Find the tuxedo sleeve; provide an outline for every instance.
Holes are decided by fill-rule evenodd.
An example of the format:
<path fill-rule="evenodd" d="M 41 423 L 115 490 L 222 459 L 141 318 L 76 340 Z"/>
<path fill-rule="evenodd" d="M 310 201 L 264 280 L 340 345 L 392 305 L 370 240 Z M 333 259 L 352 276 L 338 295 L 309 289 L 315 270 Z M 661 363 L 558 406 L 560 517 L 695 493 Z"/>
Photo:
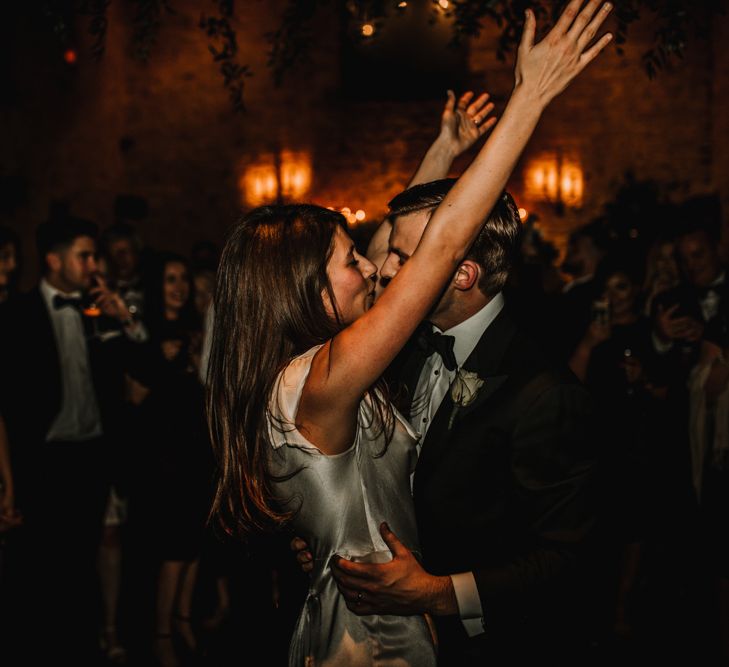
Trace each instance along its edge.
<path fill-rule="evenodd" d="M 526 520 L 519 547 L 500 564 L 473 571 L 483 609 L 485 626 L 529 613 L 530 605 L 538 599 L 561 594 L 565 578 L 572 575 L 578 557 L 585 545 L 594 523 L 593 487 L 595 431 L 590 397 L 580 384 L 553 384 L 520 404 L 513 433 L 511 466 L 515 487 L 511 502 L 515 512 Z"/>

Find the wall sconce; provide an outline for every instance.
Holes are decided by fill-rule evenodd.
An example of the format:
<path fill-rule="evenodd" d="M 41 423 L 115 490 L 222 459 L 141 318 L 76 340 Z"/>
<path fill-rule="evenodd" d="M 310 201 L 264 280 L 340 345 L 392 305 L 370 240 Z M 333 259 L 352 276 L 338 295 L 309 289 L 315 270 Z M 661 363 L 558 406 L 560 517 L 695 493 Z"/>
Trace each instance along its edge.
<path fill-rule="evenodd" d="M 564 158 L 561 151 L 543 154 L 529 163 L 526 170 L 526 195 L 535 200 L 547 201 L 554 206 L 556 212 L 560 215 L 564 214 L 566 208 L 578 208 L 582 205 L 584 192 L 584 175 L 580 164 L 575 160 Z"/>
<path fill-rule="evenodd" d="M 306 152 L 294 152 L 285 150 L 276 153 L 263 155 L 258 163 L 247 166 L 239 182 L 239 186 L 244 202 L 250 206 L 257 206 L 275 203 L 281 203 L 286 200 L 301 200 L 307 193 L 311 185 L 312 173 L 310 154 Z"/>

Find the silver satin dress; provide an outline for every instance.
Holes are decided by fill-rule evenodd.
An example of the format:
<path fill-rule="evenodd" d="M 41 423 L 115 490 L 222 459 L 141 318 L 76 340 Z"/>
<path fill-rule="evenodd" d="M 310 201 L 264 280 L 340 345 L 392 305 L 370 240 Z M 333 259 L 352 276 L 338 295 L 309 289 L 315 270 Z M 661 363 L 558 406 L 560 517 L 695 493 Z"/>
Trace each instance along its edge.
<path fill-rule="evenodd" d="M 416 436 L 402 417 L 397 415 L 394 436 L 383 456 L 385 440 L 373 423 L 371 404 L 367 398 L 360 405 L 357 433 L 353 444 L 346 452 L 331 456 L 324 455 L 293 427 L 303 388 L 318 346 L 290 362 L 277 380 L 270 404 L 269 430 L 270 440 L 270 470 L 275 475 L 294 475 L 288 480 L 276 482 L 277 494 L 284 508 L 297 510 L 292 526 L 297 535 L 305 539 L 314 558 L 308 594 L 291 641 L 289 663 L 290 667 L 358 667 L 362 666 L 425 667 L 437 664 L 430 631 L 423 616 L 358 616 L 349 610 L 337 588 L 330 567 L 330 558 L 336 554 L 361 562 L 387 562 L 393 557 L 379 534 L 379 525 L 384 520 L 404 544 L 420 558 L 410 484 L 410 474 L 416 462 Z"/>

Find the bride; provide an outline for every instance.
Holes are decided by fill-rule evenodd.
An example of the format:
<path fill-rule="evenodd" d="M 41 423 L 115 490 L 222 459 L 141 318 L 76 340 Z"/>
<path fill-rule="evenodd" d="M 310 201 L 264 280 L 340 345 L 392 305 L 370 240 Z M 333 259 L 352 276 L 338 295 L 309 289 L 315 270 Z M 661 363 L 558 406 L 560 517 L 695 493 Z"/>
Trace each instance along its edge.
<path fill-rule="evenodd" d="M 592 0 L 580 11 L 582 0 L 572 0 L 550 33 L 536 45 L 534 12 L 528 11 L 517 58 L 514 89 L 501 119 L 483 148 L 434 213 L 417 249 L 374 304 L 376 267 L 355 249 L 341 214 L 313 205 L 264 206 L 248 213 L 232 230 L 222 255 L 215 295 L 215 323 L 210 362 L 208 408 L 211 434 L 220 471 L 212 513 L 228 533 L 237 535 L 288 525 L 307 541 L 315 560 L 309 590 L 290 648 L 290 665 L 411 665 L 419 667 L 435 664 L 435 649 L 424 613 L 441 613 L 440 601 L 454 597 L 450 578 L 427 575 L 432 598 L 423 602 L 423 616 L 357 616 L 337 590 L 328 561 L 335 555 L 366 562 L 384 562 L 392 556 L 377 527 L 384 517 L 407 548 L 419 555 L 409 477 L 415 462 L 416 436 L 391 404 L 381 376 L 437 300 L 489 215 L 547 104 L 610 42 L 609 34 L 589 46 L 610 7 Z"/>

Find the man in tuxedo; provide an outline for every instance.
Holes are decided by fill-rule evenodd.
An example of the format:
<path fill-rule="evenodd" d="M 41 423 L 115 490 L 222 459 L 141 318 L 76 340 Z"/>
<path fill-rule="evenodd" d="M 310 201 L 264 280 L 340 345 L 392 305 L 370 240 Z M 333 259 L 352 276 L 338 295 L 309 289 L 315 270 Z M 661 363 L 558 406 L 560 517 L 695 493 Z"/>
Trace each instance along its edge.
<path fill-rule="evenodd" d="M 726 319 L 724 313 L 727 308 L 726 289 L 726 275 L 718 253 L 719 236 L 707 224 L 690 224 L 681 230 L 676 239 L 676 252 L 683 280 L 680 285 L 657 296 L 654 302 L 654 344 L 659 354 L 674 353 L 683 346 L 687 351 L 693 349 L 704 334 L 706 327 L 711 327 L 721 319 Z M 690 360 L 695 361 L 695 353 Z"/>
<path fill-rule="evenodd" d="M 0 411 L 6 422 L 15 469 L 17 503 L 25 520 L 17 545 L 18 587 L 24 586 L 16 603 L 26 607 L 17 620 L 42 641 L 28 642 L 26 649 L 48 650 L 57 656 L 69 654 L 89 656 L 95 646 L 95 560 L 109 488 L 108 455 L 123 388 L 122 358 L 125 342 L 143 340 L 145 331 L 134 321 L 121 298 L 108 290 L 97 276 L 96 253 L 96 224 L 69 217 L 42 224 L 37 233 L 38 253 L 45 270 L 39 285 L 7 306 L 0 322 L 0 347 L 2 374 L 0 381 Z"/>
<path fill-rule="evenodd" d="M 337 559 L 332 570 L 350 609 L 359 614 L 407 614 L 428 612 L 435 616 L 441 645 L 439 662 L 448 665 L 484 664 L 484 659 L 509 660 L 548 655 L 566 660 L 575 649 L 574 592 L 580 557 L 588 542 L 594 518 L 590 500 L 593 438 L 590 401 L 584 389 L 566 369 L 556 368 L 515 325 L 504 308 L 503 289 L 518 246 L 520 221 L 513 199 L 504 193 L 467 257 L 463 260 L 426 324 L 393 364 L 392 372 L 403 386 L 403 411 L 421 435 L 418 463 L 413 478 L 414 500 L 424 561 L 422 566 L 383 523 L 382 534 L 395 556 L 390 563 L 371 565 Z M 414 251 L 432 213 L 455 181 L 443 180 L 412 187 L 390 201 L 392 226 L 389 255 L 382 268 L 383 277 L 391 279 Z"/>

